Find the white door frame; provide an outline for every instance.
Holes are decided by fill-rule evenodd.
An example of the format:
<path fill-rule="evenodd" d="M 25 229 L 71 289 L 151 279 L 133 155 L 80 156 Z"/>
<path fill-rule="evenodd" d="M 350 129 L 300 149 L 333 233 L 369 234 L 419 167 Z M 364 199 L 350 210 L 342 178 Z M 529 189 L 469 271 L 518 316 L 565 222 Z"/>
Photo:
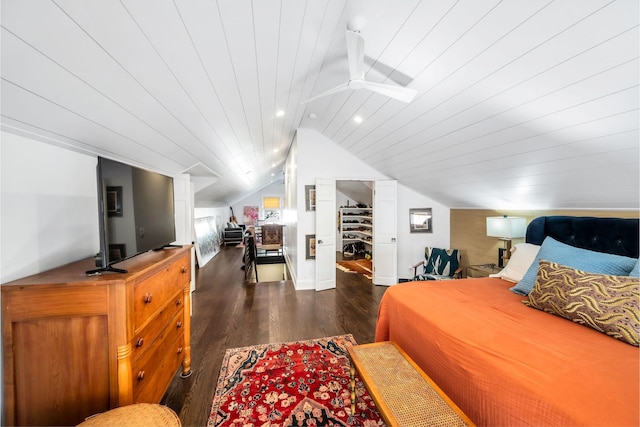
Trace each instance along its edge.
<path fill-rule="evenodd" d="M 372 254 L 373 260 L 373 284 L 389 286 L 397 283 L 397 181 L 393 180 L 367 179 L 336 179 L 318 178 L 316 182 L 316 247 L 315 272 L 316 284 L 315 289 L 319 291 L 336 287 L 336 208 L 336 180 L 367 181 L 374 183 L 373 224 Z M 376 190 L 379 181 L 382 185 L 377 193 L 383 197 L 378 200 L 376 208 Z"/>

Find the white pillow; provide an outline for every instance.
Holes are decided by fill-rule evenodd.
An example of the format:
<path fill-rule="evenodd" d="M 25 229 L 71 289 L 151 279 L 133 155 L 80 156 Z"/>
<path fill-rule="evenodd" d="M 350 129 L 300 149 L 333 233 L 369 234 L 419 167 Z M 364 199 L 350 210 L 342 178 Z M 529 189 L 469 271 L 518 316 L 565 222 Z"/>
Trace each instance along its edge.
<path fill-rule="evenodd" d="M 534 261 L 537 262 L 536 257 L 541 246 L 528 243 L 519 243 L 514 246 L 511 256 L 506 267 L 498 273 L 491 277 L 498 277 L 511 282 L 519 282 L 528 270 Z"/>

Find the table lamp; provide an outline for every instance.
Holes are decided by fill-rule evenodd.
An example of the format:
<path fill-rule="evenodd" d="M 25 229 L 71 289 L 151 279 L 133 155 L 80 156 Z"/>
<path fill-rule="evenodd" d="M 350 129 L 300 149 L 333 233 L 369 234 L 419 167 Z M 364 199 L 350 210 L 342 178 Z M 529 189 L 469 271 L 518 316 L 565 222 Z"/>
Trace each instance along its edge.
<path fill-rule="evenodd" d="M 499 249 L 498 267 L 504 267 L 504 261 L 509 259 L 511 248 L 511 239 L 524 237 L 526 230 L 526 219 L 523 217 L 509 217 L 505 215 L 501 217 L 487 217 L 486 220 L 487 236 L 492 237 L 497 237 L 504 241 L 505 247 Z"/>

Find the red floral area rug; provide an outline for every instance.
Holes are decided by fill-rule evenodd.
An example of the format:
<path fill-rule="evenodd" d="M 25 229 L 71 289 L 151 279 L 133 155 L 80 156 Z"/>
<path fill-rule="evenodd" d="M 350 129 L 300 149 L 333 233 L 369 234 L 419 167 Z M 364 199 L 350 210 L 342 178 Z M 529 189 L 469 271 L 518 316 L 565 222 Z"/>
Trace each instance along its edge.
<path fill-rule="evenodd" d="M 296 426 L 355 426 L 376 427 L 385 425 L 361 380 L 356 375 L 356 414 L 351 414 L 350 364 L 347 350 L 348 346 L 356 345 L 354 338 L 349 335 L 329 337 L 319 339 L 280 344 L 266 344 L 227 350 L 222 365 L 207 427 L 218 426 L 266 426 L 273 427 Z"/>

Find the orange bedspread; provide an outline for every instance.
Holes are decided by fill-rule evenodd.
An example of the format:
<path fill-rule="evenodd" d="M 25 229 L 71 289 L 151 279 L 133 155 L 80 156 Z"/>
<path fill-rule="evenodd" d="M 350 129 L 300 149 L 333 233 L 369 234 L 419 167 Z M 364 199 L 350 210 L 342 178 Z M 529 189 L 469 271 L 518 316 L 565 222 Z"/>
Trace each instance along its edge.
<path fill-rule="evenodd" d="M 508 291 L 512 284 L 497 278 L 404 283 L 389 288 L 381 300 L 375 341 L 392 340 L 399 344 L 472 420 L 479 425 L 608 425 L 639 426 L 639 368 L 640 360 L 638 348 L 612 338 L 589 328 L 526 306 L 520 302 L 525 298 Z"/>

